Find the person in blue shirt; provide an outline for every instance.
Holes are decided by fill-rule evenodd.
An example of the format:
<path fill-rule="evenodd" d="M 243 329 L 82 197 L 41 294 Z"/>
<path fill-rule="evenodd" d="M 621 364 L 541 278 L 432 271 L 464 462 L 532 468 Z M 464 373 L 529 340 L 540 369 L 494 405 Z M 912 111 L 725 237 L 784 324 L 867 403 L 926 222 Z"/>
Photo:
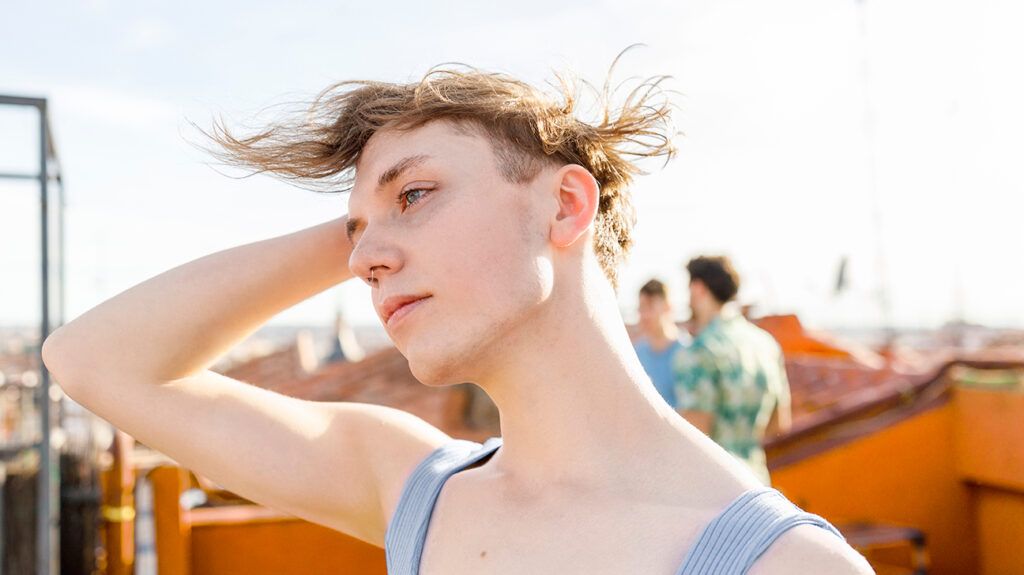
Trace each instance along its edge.
<path fill-rule="evenodd" d="M 652 279 L 640 288 L 638 308 L 639 316 L 638 326 L 642 335 L 635 342 L 634 347 L 641 364 L 659 393 L 671 407 L 677 408 L 677 402 L 673 369 L 673 358 L 684 346 L 689 339 L 689 334 L 680 331 L 674 322 L 673 311 L 665 284 L 657 279 Z"/>

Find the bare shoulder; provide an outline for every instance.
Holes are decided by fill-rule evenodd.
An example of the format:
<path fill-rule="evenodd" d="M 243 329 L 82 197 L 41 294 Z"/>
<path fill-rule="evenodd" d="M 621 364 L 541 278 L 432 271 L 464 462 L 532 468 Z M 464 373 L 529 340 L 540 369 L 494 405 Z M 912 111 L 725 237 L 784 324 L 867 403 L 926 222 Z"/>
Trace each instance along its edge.
<path fill-rule="evenodd" d="M 822 528 L 811 525 L 799 525 L 781 535 L 753 565 L 749 571 L 749 575 L 788 575 L 796 572 L 835 575 L 874 575 L 874 571 L 864 557 L 843 540 Z"/>

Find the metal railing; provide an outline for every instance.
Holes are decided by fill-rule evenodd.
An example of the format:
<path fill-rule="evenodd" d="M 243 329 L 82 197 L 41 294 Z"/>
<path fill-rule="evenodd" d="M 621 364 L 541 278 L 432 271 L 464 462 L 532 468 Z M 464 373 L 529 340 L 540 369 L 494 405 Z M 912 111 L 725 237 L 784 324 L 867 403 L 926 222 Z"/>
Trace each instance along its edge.
<path fill-rule="evenodd" d="M 0 179 L 33 180 L 39 183 L 41 242 L 39 247 L 41 255 L 41 324 L 38 351 L 51 332 L 51 320 L 50 235 L 50 206 L 51 184 L 55 184 L 57 195 L 57 280 L 54 285 L 57 291 L 56 326 L 64 322 L 65 297 L 64 258 L 64 185 L 50 127 L 47 99 L 0 95 L 0 105 L 36 108 L 39 118 L 39 164 L 37 173 L 0 173 Z M 59 566 L 59 491 L 60 463 L 52 441 L 52 427 L 55 420 L 51 398 L 51 380 L 49 372 L 39 357 L 40 384 L 35 387 L 35 402 L 40 415 L 39 441 L 10 447 L 23 451 L 30 449 L 39 452 L 36 524 L 36 575 L 57 575 Z M 0 516 L 0 547 L 3 540 L 2 516 Z M 0 553 L 0 575 L 3 570 L 3 555 Z"/>

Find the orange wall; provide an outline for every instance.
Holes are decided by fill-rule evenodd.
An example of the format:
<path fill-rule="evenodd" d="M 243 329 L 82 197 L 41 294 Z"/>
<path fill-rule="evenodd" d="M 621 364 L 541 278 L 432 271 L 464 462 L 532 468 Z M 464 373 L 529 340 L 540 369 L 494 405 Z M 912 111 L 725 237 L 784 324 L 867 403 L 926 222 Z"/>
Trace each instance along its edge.
<path fill-rule="evenodd" d="M 290 574 L 313 575 L 386 575 L 384 550 L 362 542 L 321 526 L 296 519 L 291 521 L 253 522 L 243 525 L 198 525 L 192 527 L 192 575 L 267 575 Z"/>
<path fill-rule="evenodd" d="M 977 494 L 981 549 L 981 573 L 985 575 L 1024 575 L 1024 561 L 1021 556 L 1024 551 L 1024 496 L 1020 493 L 980 486 L 976 488 Z"/>
<path fill-rule="evenodd" d="M 772 472 L 773 485 L 805 510 L 818 514 L 835 523 L 860 520 L 884 522 L 916 527 L 925 533 L 932 562 L 931 575 L 976 574 L 979 567 L 979 542 L 973 502 L 969 488 L 960 481 L 954 464 L 953 411 L 950 403 L 918 415 L 868 436 Z"/>
<path fill-rule="evenodd" d="M 1024 392 L 1011 389 L 1006 390 L 977 388 L 962 386 L 955 389 L 954 415 L 956 465 L 961 477 L 969 481 L 975 498 L 981 549 L 981 575 L 1024 575 L 1024 561 L 1020 558 L 1024 544 Z"/>
<path fill-rule="evenodd" d="M 333 530 L 257 505 L 234 505 L 183 510 L 179 502 L 181 493 L 189 486 L 189 472 L 176 466 L 165 465 L 156 468 L 149 474 L 154 486 L 154 508 L 158 562 L 160 575 L 386 575 L 385 555 L 382 549 Z"/>
<path fill-rule="evenodd" d="M 954 426 L 956 437 L 955 447 L 957 466 L 961 476 L 974 482 L 1015 491 L 1024 496 L 1024 391 L 981 389 L 963 386 L 955 388 L 954 417 Z"/>

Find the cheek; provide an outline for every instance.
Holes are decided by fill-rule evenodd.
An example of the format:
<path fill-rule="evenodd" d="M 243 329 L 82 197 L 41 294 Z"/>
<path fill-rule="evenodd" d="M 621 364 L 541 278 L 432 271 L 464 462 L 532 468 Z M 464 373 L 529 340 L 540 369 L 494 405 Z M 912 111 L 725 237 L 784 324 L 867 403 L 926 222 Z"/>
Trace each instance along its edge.
<path fill-rule="evenodd" d="M 429 324 L 407 339 L 402 347 L 417 378 L 428 386 L 463 381 L 474 360 L 491 348 L 492 340 L 528 318 L 531 312 L 550 295 L 554 276 L 551 258 L 543 253 L 545 244 L 540 235 L 511 214 L 492 217 L 478 213 L 459 216 L 443 223 L 445 232 L 436 237 L 436 243 L 429 250 L 431 284 L 437 298 Z"/>
<path fill-rule="evenodd" d="M 545 252 L 546 242 L 542 232 L 533 220 L 514 201 L 500 205 L 486 205 L 481 202 L 470 206 L 445 226 L 448 232 L 437 256 L 444 258 L 445 284 L 469 301 L 483 299 L 493 304 L 516 292 L 537 290 L 540 285 L 550 282 L 550 259 Z"/>

